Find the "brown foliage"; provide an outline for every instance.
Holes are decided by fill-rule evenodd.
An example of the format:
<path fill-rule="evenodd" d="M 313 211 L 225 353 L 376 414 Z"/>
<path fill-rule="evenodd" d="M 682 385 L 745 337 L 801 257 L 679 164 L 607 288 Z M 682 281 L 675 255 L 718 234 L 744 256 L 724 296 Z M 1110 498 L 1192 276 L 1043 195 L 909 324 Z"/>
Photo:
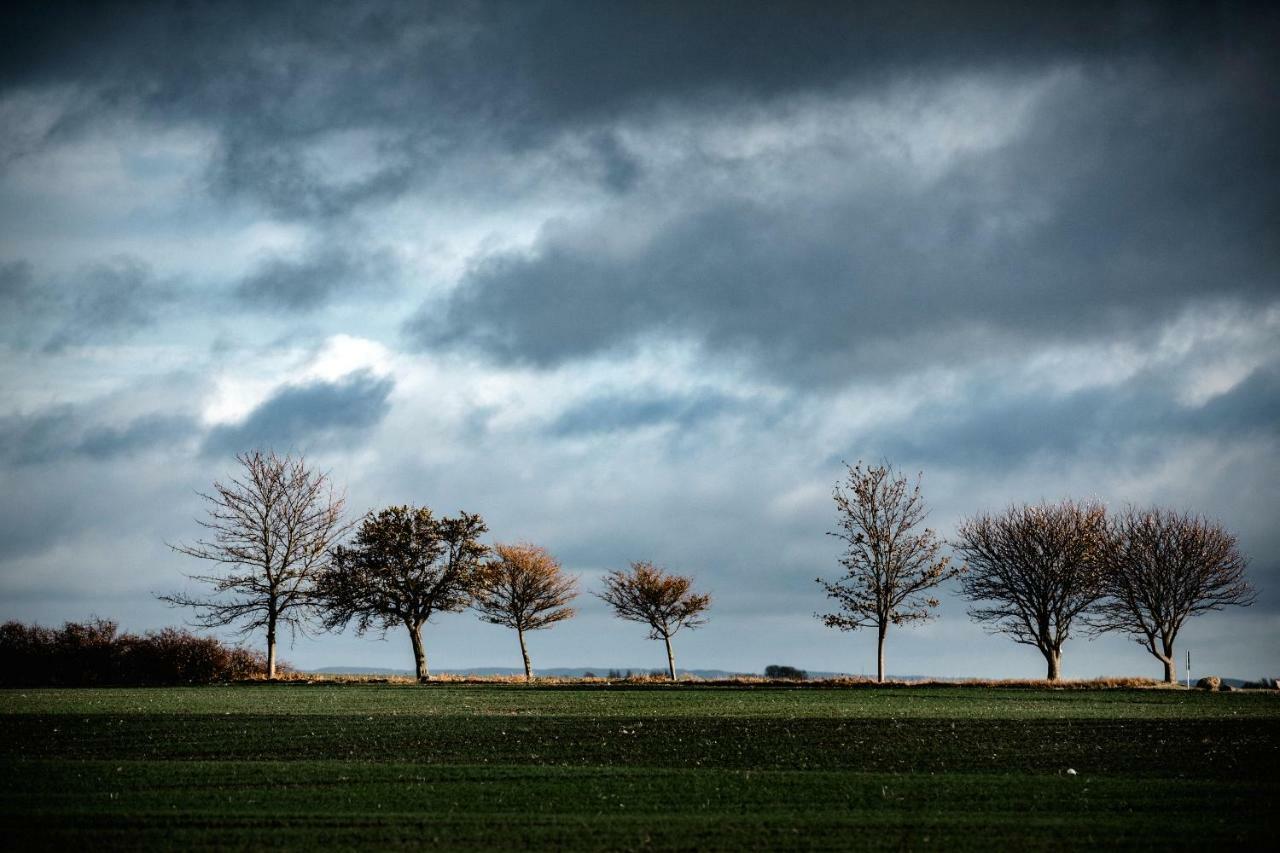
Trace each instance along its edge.
<path fill-rule="evenodd" d="M 1130 508 L 1113 519 L 1108 529 L 1107 547 L 1101 551 L 1103 597 L 1089 619 L 1096 632 L 1118 631 L 1129 635 L 1163 663 L 1165 682 L 1176 681 L 1175 640 L 1184 622 L 1191 616 L 1232 606 L 1249 606 L 1256 596 L 1245 579 L 1246 559 L 1240 554 L 1235 537 L 1218 524 L 1199 516 L 1158 508 L 1144 509 Z"/>
<path fill-rule="evenodd" d="M 574 616 L 576 611 L 568 605 L 578 593 L 576 578 L 565 575 L 560 564 L 546 549 L 526 543 L 518 544 L 499 544 L 494 547 L 496 557 L 482 564 L 475 574 L 472 588 L 473 606 L 485 621 L 517 630 L 527 680 L 533 676 L 524 636 L 525 631 L 541 629 Z"/>
<path fill-rule="evenodd" d="M 463 512 L 456 518 L 436 518 L 427 507 L 393 506 L 364 516 L 351 547 L 339 546 L 333 549 L 331 562 L 317 575 L 314 597 L 322 612 L 325 628 L 339 629 L 353 622 L 359 635 L 373 628 L 382 632 L 398 624 L 408 629 L 415 659 L 415 673 L 420 680 L 430 676 L 421 636 L 422 628 L 436 612 L 461 612 L 468 605 L 479 561 L 488 551 L 477 539 L 488 529 L 480 516 Z"/>
<path fill-rule="evenodd" d="M 1013 506 L 1000 515 L 980 514 L 961 523 L 955 547 L 968 564 L 962 582 L 964 596 L 979 605 L 968 610 L 973 619 L 987 623 L 988 631 L 1010 635 L 1016 642 L 1036 647 L 1046 658 L 1049 681 L 1059 678 L 1062 647 L 1069 637 L 1074 620 L 1094 604 L 1102 594 L 1098 565 L 1105 540 L 1106 510 L 1098 503 L 1065 501 L 1055 504 Z"/>
<path fill-rule="evenodd" d="M 918 530 L 929 513 L 922 497 L 919 475 L 913 487 L 889 465 L 863 467 L 862 463 L 849 467 L 844 487 L 837 483 L 832 494 L 837 507 L 839 530 L 829 534 L 842 540 L 847 548 L 840 560 L 847 573 L 834 583 L 818 577 L 817 581 L 838 606 L 836 613 L 817 614 L 825 626 L 846 630 L 876 628 L 878 636 L 877 681 L 884 679 L 884 640 L 888 626 L 927 620 L 940 602 L 925 593 L 959 573 L 940 552 L 943 544 L 931 529 Z"/>
<path fill-rule="evenodd" d="M 212 587 L 213 597 L 203 598 L 177 593 L 157 596 L 172 605 L 195 607 L 195 625 L 208 628 L 236 625 L 243 635 L 265 628 L 267 644 L 266 670 L 268 677 L 275 677 L 277 630 L 286 625 L 294 633 L 304 629 L 311 612 L 313 579 L 329 558 L 329 548 L 350 528 L 342 522 L 346 499 L 334 492 L 328 475 L 309 468 L 304 458 L 254 450 L 236 457 L 244 472 L 227 483 L 215 482 L 212 493 L 199 493 L 208 505 L 208 520 L 198 522 L 209 532 L 206 538 L 170 547 L 179 553 L 224 566 L 222 573 L 188 577 Z"/>
<path fill-rule="evenodd" d="M 693 578 L 669 573 L 647 561 L 632 562 L 630 571 L 613 570 L 604 577 L 604 591 L 596 595 L 610 605 L 619 618 L 648 625 L 650 639 L 663 639 L 667 649 L 670 677 L 673 681 L 676 677 L 671 637 L 683 627 L 694 629 L 706 623 L 705 613 L 711 605 L 710 595 L 695 593 L 692 589 Z"/>
<path fill-rule="evenodd" d="M 167 628 L 139 636 L 119 633 L 117 624 L 108 620 L 96 619 L 86 623 L 66 623 L 60 630 L 12 622 L 0 626 L 0 686 L 63 686 L 195 684 L 244 679 L 263 670 L 265 656 L 242 648 L 227 646 L 213 638 L 197 636 L 179 629 Z"/>

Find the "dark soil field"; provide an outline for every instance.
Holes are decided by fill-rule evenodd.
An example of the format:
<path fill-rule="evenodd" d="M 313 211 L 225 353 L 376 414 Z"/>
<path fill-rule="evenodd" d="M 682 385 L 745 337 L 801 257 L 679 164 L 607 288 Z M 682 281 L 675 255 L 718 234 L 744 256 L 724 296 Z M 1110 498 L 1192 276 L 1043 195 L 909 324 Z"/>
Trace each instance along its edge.
<path fill-rule="evenodd" d="M 1059 690 L 940 687 L 793 689 L 766 686 L 266 684 L 224 687 L 0 690 L 0 829 L 6 849 L 407 847 L 599 849 L 1159 849 L 1263 845 L 1277 836 L 1280 697 L 1264 693 L 1211 694 L 1173 689 Z"/>

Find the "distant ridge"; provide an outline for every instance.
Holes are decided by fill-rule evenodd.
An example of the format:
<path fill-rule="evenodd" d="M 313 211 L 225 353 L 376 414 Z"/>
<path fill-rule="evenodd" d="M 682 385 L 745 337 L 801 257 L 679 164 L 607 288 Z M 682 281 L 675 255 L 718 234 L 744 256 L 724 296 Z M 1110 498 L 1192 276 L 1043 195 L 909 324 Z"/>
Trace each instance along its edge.
<path fill-rule="evenodd" d="M 665 667 L 605 667 L 559 667 L 533 670 L 536 676 L 579 678 L 591 673 L 598 677 L 607 677 L 611 671 L 641 675 L 652 673 L 666 675 Z M 413 676 L 413 671 L 408 669 L 350 666 L 329 666 L 305 671 L 320 675 Z M 434 674 L 461 676 L 517 676 L 523 674 L 523 669 L 516 667 L 475 667 L 469 668 L 432 670 Z M 678 669 L 679 673 L 710 680 L 725 679 L 737 677 L 764 677 L 761 672 L 746 672 L 715 669 Z M 944 681 L 984 680 L 973 676 L 889 675 L 885 677 L 892 681 Z M 869 678 L 873 676 L 838 672 L 807 670 L 807 677 L 812 680 L 852 677 Z M 1222 682 L 1236 688 L 1242 687 L 1249 680 L 1223 677 Z"/>
<path fill-rule="evenodd" d="M 611 671 L 641 675 L 649 673 L 666 674 L 666 669 L 658 667 L 645 667 L 605 666 L 601 667 L 574 667 L 534 668 L 535 675 L 571 678 L 584 677 L 588 672 L 603 678 Z M 354 675 L 413 676 L 413 671 L 406 669 L 348 666 L 332 666 L 307 671 L 317 674 L 328 675 Z M 510 676 L 523 674 L 523 669 L 514 667 L 475 667 L 471 668 L 433 670 L 433 673 L 463 676 Z M 761 672 L 746 672 L 715 669 L 678 669 L 679 673 L 706 679 L 723 679 L 743 676 L 752 677 L 763 677 Z M 808 678 L 815 679 L 850 677 L 848 673 L 817 671 L 808 671 Z M 891 676 L 899 680 L 930 680 L 928 676 L 909 676 Z"/>

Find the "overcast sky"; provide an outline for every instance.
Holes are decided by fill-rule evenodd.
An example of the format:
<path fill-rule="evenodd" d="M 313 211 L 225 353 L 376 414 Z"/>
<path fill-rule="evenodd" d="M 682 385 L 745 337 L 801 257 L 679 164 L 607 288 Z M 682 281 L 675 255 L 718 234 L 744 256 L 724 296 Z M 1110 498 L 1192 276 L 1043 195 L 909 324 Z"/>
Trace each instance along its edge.
<path fill-rule="evenodd" d="M 199 535 L 200 490 L 233 471 L 235 452 L 257 447 L 302 451 L 346 490 L 354 514 L 400 502 L 483 514 L 494 541 L 529 540 L 547 547 L 592 590 L 603 571 L 647 559 L 691 575 L 715 598 L 709 625 L 675 641 L 681 667 L 758 671 L 768 664 L 873 673 L 875 636 L 826 630 L 812 615 L 825 604 L 814 578 L 838 575 L 832 490 L 845 462 L 885 460 L 922 476 L 933 528 L 948 538 L 965 514 L 1063 496 L 1166 505 L 1214 516 L 1238 534 L 1260 596 L 1255 607 L 1195 619 L 1180 638 L 1197 674 L 1275 675 L 1280 659 L 1280 15 L 1258 3 L 1174 10 L 1155 3 L 989 4 L 734 3 L 86 4 L 35 3 L 6 19 L 0 49 L 0 618 L 55 623 L 101 615 L 139 632 L 186 619 L 154 599 L 204 567 L 165 548 Z M 1044 673 L 1037 651 L 984 633 L 949 592 L 934 623 L 889 633 L 890 673 L 1022 677 Z M 659 667 L 663 649 L 584 594 L 579 618 L 529 637 L 534 666 Z M 512 634 L 464 613 L 439 617 L 425 634 L 433 668 L 520 664 Z M 281 656 L 298 665 L 413 666 L 405 636 L 301 638 Z M 1160 674 L 1160 664 L 1131 641 L 1078 636 L 1064 650 L 1064 675 Z"/>

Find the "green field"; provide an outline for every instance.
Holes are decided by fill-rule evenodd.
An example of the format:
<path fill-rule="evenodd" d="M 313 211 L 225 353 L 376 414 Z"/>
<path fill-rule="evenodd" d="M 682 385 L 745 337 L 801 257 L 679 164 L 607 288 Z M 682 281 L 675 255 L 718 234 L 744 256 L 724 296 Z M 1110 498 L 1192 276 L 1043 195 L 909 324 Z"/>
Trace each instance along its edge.
<path fill-rule="evenodd" d="M 199 688 L 0 691 L 0 830 L 6 848 L 471 847 L 582 849 L 678 848 L 1005 849 L 1161 849 L 1263 844 L 1277 833 L 1280 698 L 1262 693 L 1209 694 L 1176 690 L 1063 691 L 972 688 L 795 689 L 640 685 L 608 686 L 281 684 Z"/>

